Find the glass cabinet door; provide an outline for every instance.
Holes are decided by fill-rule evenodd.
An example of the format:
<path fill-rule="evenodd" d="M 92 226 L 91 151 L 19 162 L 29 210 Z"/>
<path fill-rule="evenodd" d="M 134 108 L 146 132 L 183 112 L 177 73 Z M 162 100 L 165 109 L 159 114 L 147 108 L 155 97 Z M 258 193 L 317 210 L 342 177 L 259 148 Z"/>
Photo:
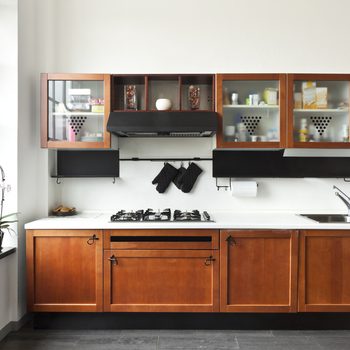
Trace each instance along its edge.
<path fill-rule="evenodd" d="M 46 125 L 45 125 L 47 133 L 46 137 L 47 147 L 62 148 L 66 147 L 77 148 L 102 148 L 109 147 L 109 136 L 105 130 L 106 120 L 109 114 L 108 101 L 106 101 L 106 83 L 104 75 L 88 75 L 90 74 L 75 76 L 74 74 L 70 75 L 54 75 L 52 80 L 49 73 L 45 87 L 47 88 Z"/>
<path fill-rule="evenodd" d="M 218 75 L 218 87 L 217 91 L 218 105 L 218 111 L 221 117 L 217 138 L 218 147 L 265 148 L 282 147 L 284 143 L 285 129 L 285 75 L 273 74 L 235 74 L 233 75 Z"/>
<path fill-rule="evenodd" d="M 350 76 L 347 75 L 307 74 L 288 75 L 289 107 L 288 112 L 290 125 L 288 137 L 288 143 L 290 147 L 322 148 L 323 147 L 342 148 L 350 146 L 349 137 L 349 105 L 350 83 Z"/>

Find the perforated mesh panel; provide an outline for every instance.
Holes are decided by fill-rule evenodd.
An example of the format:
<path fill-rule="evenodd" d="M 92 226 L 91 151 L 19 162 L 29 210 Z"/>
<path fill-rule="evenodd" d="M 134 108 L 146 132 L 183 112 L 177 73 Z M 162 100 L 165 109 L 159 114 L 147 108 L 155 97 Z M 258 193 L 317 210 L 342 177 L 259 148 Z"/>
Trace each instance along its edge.
<path fill-rule="evenodd" d="M 321 137 L 326 130 L 328 126 L 332 119 L 332 116 L 311 116 L 310 118 L 315 127 Z"/>
<path fill-rule="evenodd" d="M 72 130 L 75 134 L 76 135 L 78 134 L 85 122 L 87 118 L 86 116 L 71 116 L 67 119 L 69 119 L 69 124 Z"/>
<path fill-rule="evenodd" d="M 242 114 L 241 119 L 245 126 L 247 130 L 250 135 L 254 135 L 257 128 L 262 118 L 262 116 L 252 115 L 243 115 Z"/>

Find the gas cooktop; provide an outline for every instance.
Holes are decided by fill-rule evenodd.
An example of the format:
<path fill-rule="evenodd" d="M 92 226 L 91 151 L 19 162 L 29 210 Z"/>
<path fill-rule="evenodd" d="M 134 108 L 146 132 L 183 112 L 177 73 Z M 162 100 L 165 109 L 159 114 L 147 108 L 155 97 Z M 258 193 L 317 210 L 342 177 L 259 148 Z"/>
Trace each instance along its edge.
<path fill-rule="evenodd" d="M 201 212 L 197 210 L 188 211 L 174 210 L 173 215 L 170 208 L 162 210 L 151 210 L 153 209 L 130 211 L 120 210 L 115 214 L 111 216 L 111 221 L 114 222 L 213 222 L 210 217 L 207 211 Z"/>

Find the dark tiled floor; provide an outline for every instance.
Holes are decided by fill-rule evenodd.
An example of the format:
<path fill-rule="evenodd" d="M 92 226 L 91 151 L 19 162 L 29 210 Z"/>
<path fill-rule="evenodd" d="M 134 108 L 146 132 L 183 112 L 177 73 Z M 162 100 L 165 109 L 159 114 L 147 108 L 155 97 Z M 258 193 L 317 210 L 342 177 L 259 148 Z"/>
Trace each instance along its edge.
<path fill-rule="evenodd" d="M 17 332 L 11 333 L 4 341 L 0 342 L 0 350 L 79 350 L 155 350 L 159 349 L 176 350 L 193 350 L 197 349 L 208 350 L 231 350 L 235 349 L 250 350 L 340 350 L 350 350 L 350 331 L 203 331 L 149 330 L 117 330 L 77 331 L 33 330 L 28 327 Z"/>

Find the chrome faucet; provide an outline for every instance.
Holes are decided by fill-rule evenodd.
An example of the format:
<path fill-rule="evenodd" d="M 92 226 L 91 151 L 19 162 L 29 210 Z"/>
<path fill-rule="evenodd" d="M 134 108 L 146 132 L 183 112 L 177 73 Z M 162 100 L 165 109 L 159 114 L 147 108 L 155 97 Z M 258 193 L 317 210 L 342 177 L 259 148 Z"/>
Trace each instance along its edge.
<path fill-rule="evenodd" d="M 350 197 L 347 195 L 337 187 L 335 186 L 333 186 L 333 188 L 335 191 L 335 195 L 339 197 L 344 203 L 347 207 L 348 209 L 347 220 L 345 221 L 349 222 L 350 220 Z"/>

